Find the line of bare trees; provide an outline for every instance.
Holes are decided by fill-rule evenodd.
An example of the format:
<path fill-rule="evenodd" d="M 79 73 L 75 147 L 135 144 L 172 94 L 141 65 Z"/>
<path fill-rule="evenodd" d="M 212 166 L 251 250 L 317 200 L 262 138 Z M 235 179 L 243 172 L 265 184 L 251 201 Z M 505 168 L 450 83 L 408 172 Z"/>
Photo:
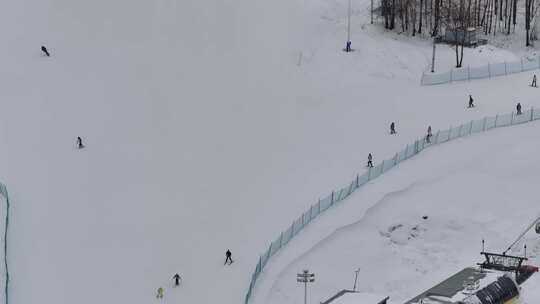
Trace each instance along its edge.
<path fill-rule="evenodd" d="M 442 29 L 463 30 L 469 27 L 474 27 L 482 30 L 485 35 L 501 33 L 508 35 L 515 31 L 518 17 L 524 16 L 526 34 L 525 41 L 526 46 L 531 45 L 531 38 L 536 39 L 535 26 L 536 18 L 540 5 L 540 0 L 380 0 L 380 11 L 383 18 L 385 28 L 391 30 L 395 29 L 415 35 L 425 33 L 434 37 L 440 35 Z M 524 1 L 525 13 L 518 13 L 518 1 Z"/>

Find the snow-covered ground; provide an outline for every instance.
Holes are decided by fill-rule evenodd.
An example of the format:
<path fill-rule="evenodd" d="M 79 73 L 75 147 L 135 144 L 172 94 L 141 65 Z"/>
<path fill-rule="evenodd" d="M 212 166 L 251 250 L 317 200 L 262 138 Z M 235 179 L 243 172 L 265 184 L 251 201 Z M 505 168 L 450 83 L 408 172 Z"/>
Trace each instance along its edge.
<path fill-rule="evenodd" d="M 304 234 L 291 243 L 267 266 L 270 270 L 259 288 L 257 303 L 299 303 L 303 298 L 303 288 L 293 280 L 298 271 L 306 268 L 316 274 L 316 282 L 310 285 L 310 294 L 314 302 L 321 302 L 342 289 L 352 289 L 355 269 L 360 268 L 358 280 L 359 291 L 390 296 L 390 303 L 403 303 L 464 268 L 483 261 L 481 240 L 486 239 L 486 251 L 503 252 L 532 220 L 540 215 L 537 184 L 540 173 L 540 164 L 535 160 L 540 152 L 538 137 L 538 122 L 527 125 L 496 130 L 462 139 L 436 147 L 404 163 L 357 192 L 345 202 L 312 222 Z M 530 264 L 540 265 L 540 237 L 533 230 L 525 237 L 529 250 Z M 533 304 L 540 301 L 534 283 L 526 282 L 521 303 Z M 523 256 L 523 241 L 510 254 Z M 269 293 L 264 295 L 266 284 L 271 285 Z M 267 279 L 275 272 L 275 278 Z"/>
<path fill-rule="evenodd" d="M 432 126 L 434 130 L 500 112 L 509 112 L 519 100 L 524 107 L 540 106 L 539 91 L 527 87 L 531 74 L 427 88 L 419 87 L 420 73 L 430 65 L 431 41 L 390 33 L 368 24 L 367 1 L 354 1 L 353 32 L 353 54 L 344 54 L 346 0 L 289 1 L 240 0 L 230 4 L 222 1 L 64 0 L 6 0 L 0 13 L 0 31 L 4 43 L 0 53 L 0 180 L 8 186 L 12 203 L 11 249 L 11 303 L 149 303 L 160 285 L 166 288 L 163 302 L 212 303 L 241 303 L 255 263 L 270 240 L 319 197 L 344 184 L 363 169 L 367 153 L 374 153 L 375 161 L 386 158 Z M 467 53 L 464 64 L 482 63 L 517 56 L 501 49 Z M 441 47 L 438 51 L 440 69 L 453 65 L 453 49 Z M 171 290 L 172 275 L 178 271 L 184 279 L 182 288 Z M 229 247 L 236 262 L 230 267 L 223 267 L 224 253 Z M 473 94 L 478 106 L 473 110 L 465 110 L 468 94 Z M 82 136 L 86 149 L 75 150 L 75 137 Z M 388 136 L 388 125 L 395 120 L 398 136 Z M 38 49 L 44 43 L 53 57 L 43 57 Z M 390 190 L 379 188 L 381 195 Z"/>

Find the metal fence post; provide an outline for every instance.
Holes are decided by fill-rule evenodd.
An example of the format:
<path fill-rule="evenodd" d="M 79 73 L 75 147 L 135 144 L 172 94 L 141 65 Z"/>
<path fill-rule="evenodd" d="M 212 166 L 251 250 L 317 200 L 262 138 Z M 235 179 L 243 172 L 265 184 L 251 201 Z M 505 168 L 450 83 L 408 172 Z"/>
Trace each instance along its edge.
<path fill-rule="evenodd" d="M 398 165 L 397 164 L 398 157 L 398 153 L 396 153 L 394 157 L 394 166 Z"/>
<path fill-rule="evenodd" d="M 487 117 L 484 117 L 483 126 L 483 131 L 487 130 L 486 129 Z"/>
<path fill-rule="evenodd" d="M 472 134 L 473 120 L 471 120 L 469 131 L 469 135 Z"/>
<path fill-rule="evenodd" d="M 356 187 L 359 187 L 359 174 L 357 174 L 356 181 Z"/>
<path fill-rule="evenodd" d="M 514 112 L 512 112 L 511 119 L 511 125 L 513 125 L 514 119 Z"/>
<path fill-rule="evenodd" d="M 470 66 L 468 66 L 468 81 L 470 81 Z"/>
<path fill-rule="evenodd" d="M 280 237 L 280 242 L 279 240 L 280 246 L 279 248 L 282 248 L 283 244 L 282 241 L 283 243 L 283 232 L 281 232 Z"/>
<path fill-rule="evenodd" d="M 334 191 L 332 191 L 331 198 L 331 206 L 334 202 Z"/>
<path fill-rule="evenodd" d="M 453 79 L 453 69 L 451 69 L 450 74 L 450 83 L 452 83 Z"/>
<path fill-rule="evenodd" d="M 491 77 L 491 73 L 490 64 L 488 61 L 488 75 L 490 79 Z"/>
<path fill-rule="evenodd" d="M 494 128 L 498 127 L 497 126 L 498 118 L 498 114 L 497 113 L 495 119 Z"/>
<path fill-rule="evenodd" d="M 532 118 L 534 118 L 533 114 L 534 112 L 534 107 L 531 107 L 531 116 L 530 121 L 531 121 L 535 120 Z"/>
<path fill-rule="evenodd" d="M 507 65 L 506 61 L 504 61 L 505 67 L 505 75 L 507 75 Z"/>

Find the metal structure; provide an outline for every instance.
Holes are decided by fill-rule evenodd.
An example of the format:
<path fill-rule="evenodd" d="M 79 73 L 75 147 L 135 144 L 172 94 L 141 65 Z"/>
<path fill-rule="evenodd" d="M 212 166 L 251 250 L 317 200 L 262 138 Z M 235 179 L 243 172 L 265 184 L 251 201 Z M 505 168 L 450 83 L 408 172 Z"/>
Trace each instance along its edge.
<path fill-rule="evenodd" d="M 357 281 L 358 276 L 360 269 L 359 267 L 356 271 L 355 269 L 355 279 L 353 289 L 354 293 L 355 291 L 356 293 Z"/>
<path fill-rule="evenodd" d="M 484 255 L 486 260 L 482 263 L 477 264 L 484 269 L 489 269 L 508 272 L 513 272 L 518 273 L 523 263 L 528 258 L 522 257 L 512 256 L 504 254 L 500 254 L 485 252 L 481 252 L 482 255 Z"/>
<path fill-rule="evenodd" d="M 309 270 L 305 269 L 302 273 L 297 274 L 297 282 L 305 284 L 304 285 L 304 304 L 307 304 L 307 287 L 308 283 L 313 283 L 315 280 L 315 274 L 313 273 L 309 273 Z"/>

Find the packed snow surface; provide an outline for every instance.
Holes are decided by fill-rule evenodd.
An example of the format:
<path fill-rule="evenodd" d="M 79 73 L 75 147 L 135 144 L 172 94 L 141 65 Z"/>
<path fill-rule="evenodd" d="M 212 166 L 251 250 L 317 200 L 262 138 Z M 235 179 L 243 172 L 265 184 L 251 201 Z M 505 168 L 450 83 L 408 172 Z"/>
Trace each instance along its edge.
<path fill-rule="evenodd" d="M 540 164 L 535 160 L 540 152 L 537 121 L 529 124 L 490 131 L 429 149 L 376 180 L 346 201 L 313 222 L 304 235 L 288 246 L 267 267 L 272 270 L 280 269 L 266 298 L 261 299 L 261 303 L 298 303 L 303 297 L 300 286 L 290 281 L 300 269 L 307 269 L 316 274 L 316 282 L 311 285 L 310 294 L 316 302 L 324 301 L 338 290 L 352 287 L 355 269 L 360 268 L 358 290 L 391 296 L 389 303 L 404 303 L 462 269 L 483 261 L 481 239 L 486 241 L 486 251 L 503 252 L 529 224 L 540 216 L 537 184 L 540 179 Z M 540 237 L 533 229 L 508 254 L 521 256 L 525 254 L 523 246 L 528 245 L 529 264 L 540 265 Z M 521 303 L 532 304 L 540 302 L 535 286 L 536 274 L 524 287 Z"/>
<path fill-rule="evenodd" d="M 430 39 L 409 39 L 368 24 L 367 1 L 354 1 L 352 28 L 353 53 L 344 54 L 346 0 L 293 1 L 147 0 L 5 0 L 0 15 L 0 32 L 4 46 L 0 50 L 0 180 L 8 186 L 12 200 L 10 256 L 11 303 L 147 303 L 155 300 L 157 287 L 165 287 L 165 303 L 242 303 L 257 257 L 277 234 L 310 205 L 364 169 L 365 158 L 371 151 L 375 162 L 388 157 L 425 132 L 429 124 L 435 129 L 513 109 L 517 100 L 526 108 L 539 105 L 538 90 L 526 87 L 532 74 L 427 88 L 419 86 L 421 72 L 429 66 L 431 51 Z M 516 54 L 491 47 L 466 52 L 465 64 L 481 64 L 502 59 L 516 59 Z M 454 51 L 442 45 L 438 50 L 437 68 L 451 68 Z M 172 290 L 172 276 L 178 272 L 183 276 L 182 286 Z M 235 263 L 224 267 L 225 250 L 231 249 Z M 469 93 L 475 97 L 477 108 L 465 110 Z M 398 136 L 388 136 L 388 125 L 395 120 Z M 86 148 L 77 151 L 74 140 L 80 135 Z M 49 49 L 51 57 L 41 55 L 41 44 Z M 386 187 L 377 188 L 381 196 L 393 190 Z M 267 294 L 263 285 L 259 290 L 264 298 Z"/>

